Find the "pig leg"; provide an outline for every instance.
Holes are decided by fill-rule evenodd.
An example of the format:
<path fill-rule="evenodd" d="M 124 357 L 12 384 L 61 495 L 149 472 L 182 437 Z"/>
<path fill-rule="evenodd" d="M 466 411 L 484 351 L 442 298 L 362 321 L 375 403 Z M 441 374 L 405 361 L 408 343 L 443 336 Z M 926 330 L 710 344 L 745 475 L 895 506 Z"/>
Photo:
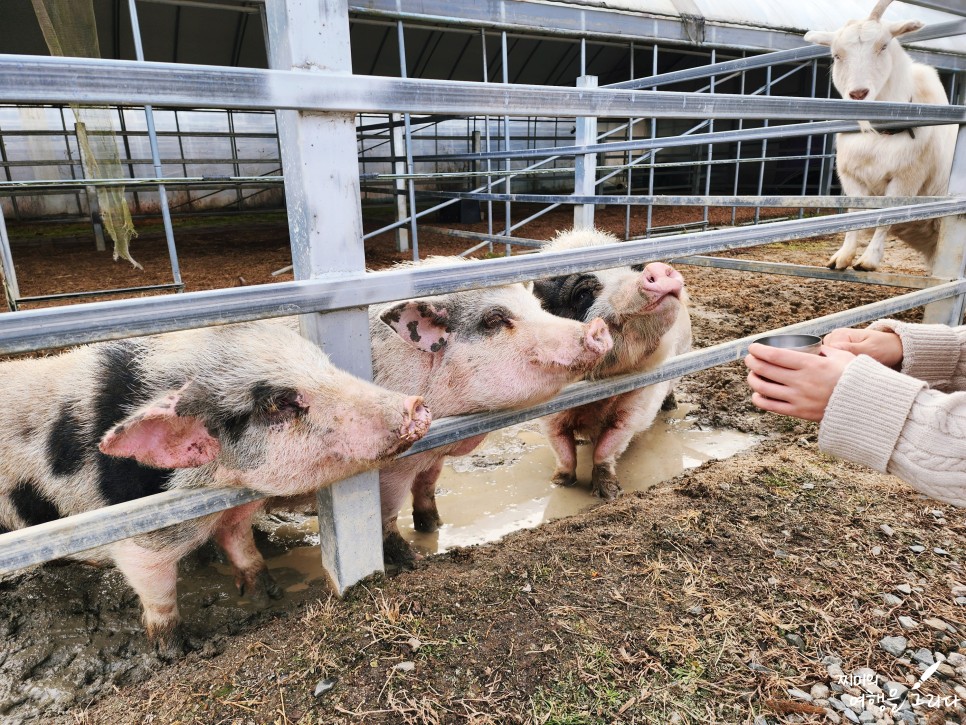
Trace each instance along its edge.
<path fill-rule="evenodd" d="M 435 532 L 442 523 L 436 504 L 436 482 L 440 474 L 443 462 L 441 457 L 433 467 L 425 470 L 416 475 L 412 486 L 414 527 L 420 532 L 429 533 Z M 446 451 L 447 455 L 456 456 L 467 455 L 477 448 L 485 438 L 485 434 L 462 440 Z"/>
<path fill-rule="evenodd" d="M 143 611 L 143 620 L 148 638 L 154 643 L 159 653 L 168 658 L 177 658 L 190 648 L 182 625 L 177 603 L 177 567 L 178 557 L 170 550 L 157 550 L 145 548 L 128 539 L 117 543 L 111 548 L 112 558 L 140 599 Z"/>
<path fill-rule="evenodd" d="M 418 454 L 392 462 L 380 471 L 380 491 L 382 522 L 384 563 L 389 564 L 411 567 L 419 557 L 402 536 L 398 529 L 397 520 L 398 514 L 404 503 L 408 492 L 413 489 L 415 479 L 423 468 L 425 457 L 435 455 L 431 452 L 427 454 Z"/>
<path fill-rule="evenodd" d="M 572 487 L 577 483 L 576 471 L 577 465 L 577 457 L 575 432 L 570 423 L 569 416 L 554 416 L 545 427 L 545 432 L 556 458 L 556 467 L 551 479 L 553 485 Z"/>
<path fill-rule="evenodd" d="M 663 401 L 672 390 L 671 384 L 658 384 L 621 397 L 606 428 L 595 441 L 591 485 L 591 492 L 604 500 L 611 500 L 619 496 L 622 491 L 616 472 L 616 462 L 626 449 L 635 434 L 648 428 L 652 423 Z"/>
<path fill-rule="evenodd" d="M 412 484 L 413 506 L 413 521 L 415 530 L 426 533 L 431 533 L 437 530 L 442 523 L 435 501 L 436 483 L 443 465 L 442 456 L 432 467 L 417 474 Z"/>
<path fill-rule="evenodd" d="M 214 534 L 215 540 L 225 553 L 233 567 L 235 576 L 235 582 L 240 594 L 248 597 L 257 608 L 265 608 L 271 599 L 278 599 L 282 597 L 282 592 L 270 575 L 265 562 L 254 542 L 252 527 L 252 516 L 265 505 L 263 501 L 258 501 L 224 511 L 218 522 Z"/>

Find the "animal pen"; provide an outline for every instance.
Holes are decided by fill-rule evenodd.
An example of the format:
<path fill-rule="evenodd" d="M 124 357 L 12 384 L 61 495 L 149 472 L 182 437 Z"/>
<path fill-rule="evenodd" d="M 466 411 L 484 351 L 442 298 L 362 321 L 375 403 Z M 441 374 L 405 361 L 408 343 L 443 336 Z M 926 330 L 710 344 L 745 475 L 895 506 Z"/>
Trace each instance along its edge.
<path fill-rule="evenodd" d="M 128 0 L 135 60 L 0 55 L 0 103 L 22 106 L 106 105 L 117 110 L 122 123 L 143 112 L 150 159 L 127 155 L 124 179 L 23 180 L 3 152 L 5 214 L 20 215 L 19 199 L 54 193 L 74 199 L 66 214 L 90 214 L 94 186 L 157 190 L 173 272 L 168 291 L 182 288 L 167 196 L 174 189 L 224 191 L 239 203 L 246 190 L 284 187 L 296 281 L 264 285 L 13 311 L 0 316 L 0 354 L 11 354 L 267 317 L 299 315 L 302 333 L 322 345 L 336 366 L 370 379 L 367 305 L 653 260 L 893 286 L 914 291 L 779 330 L 819 334 L 924 305 L 926 321 L 956 323 L 963 318 L 966 286 L 966 134 L 959 132 L 948 197 L 846 198 L 833 195 L 833 133 L 858 130 L 861 119 L 885 129 L 966 122 L 966 53 L 918 52 L 918 57 L 941 68 L 953 106 L 855 102 L 832 99 L 824 61 L 828 49 L 803 44 L 800 34 L 735 25 L 694 17 L 660 17 L 587 5 L 498 0 L 484 5 L 429 2 L 269 0 L 235 5 L 171 0 L 173 5 L 262 18 L 269 69 L 145 61 L 137 14 L 166 0 Z M 255 491 L 225 489 L 168 492 L 0 536 L 0 574 L 256 500 Z M 867 273 L 717 258 L 715 252 L 943 216 L 939 251 L 930 276 Z M 382 567 L 378 474 L 369 472 L 344 481 L 318 494 L 323 561 L 337 592 Z M 741 358 L 753 338 L 741 338 L 679 356 L 650 372 L 572 385 L 554 400 L 531 409 L 438 420 L 411 454 Z M 275 113 L 279 159 L 238 155 L 236 128 L 224 132 L 235 152 L 216 160 L 229 174 L 189 176 L 192 156 L 161 159 L 153 117 L 198 111 L 236 116 Z M 418 256 L 420 220 L 446 207 L 487 219 L 488 233 L 448 232 L 467 239 L 468 250 L 491 246 L 505 256 L 464 264 L 366 272 L 363 241 L 393 229 L 399 246 Z M 596 205 L 626 206 L 625 243 L 598 248 L 529 255 L 540 241 L 526 237 L 525 220 L 511 223 L 511 204 L 572 205 L 575 226 L 592 226 Z M 966 34 L 966 11 L 956 0 L 917 0 L 912 3 L 953 17 L 903 38 L 910 43 Z M 758 209 L 785 207 L 785 219 L 710 229 L 708 206 Z M 695 228 L 655 228 L 649 214 L 654 205 L 699 206 L 705 213 Z M 7 229 L 0 214 L 0 248 L 11 307 L 32 301 L 19 295 Z M 362 212 L 375 205 L 390 206 L 396 221 L 364 234 Z M 424 77 L 431 52 L 449 57 L 446 79 Z M 631 230 L 631 208 L 645 206 L 648 221 L 640 234 Z M 528 60 L 554 52 L 546 67 Z M 72 148 L 67 122 L 58 135 Z M 843 212 L 815 217 L 814 210 L 831 208 Z M 353 31 L 369 41 L 352 44 Z"/>

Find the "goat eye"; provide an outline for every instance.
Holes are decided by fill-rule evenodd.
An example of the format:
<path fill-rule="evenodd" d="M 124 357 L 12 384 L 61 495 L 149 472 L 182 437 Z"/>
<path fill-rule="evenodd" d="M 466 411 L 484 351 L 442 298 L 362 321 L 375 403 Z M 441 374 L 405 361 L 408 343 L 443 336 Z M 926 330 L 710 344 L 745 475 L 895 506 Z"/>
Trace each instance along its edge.
<path fill-rule="evenodd" d="M 833 56 L 833 60 L 836 62 L 838 62 L 842 60 L 842 57 L 838 54 L 834 54 Z"/>

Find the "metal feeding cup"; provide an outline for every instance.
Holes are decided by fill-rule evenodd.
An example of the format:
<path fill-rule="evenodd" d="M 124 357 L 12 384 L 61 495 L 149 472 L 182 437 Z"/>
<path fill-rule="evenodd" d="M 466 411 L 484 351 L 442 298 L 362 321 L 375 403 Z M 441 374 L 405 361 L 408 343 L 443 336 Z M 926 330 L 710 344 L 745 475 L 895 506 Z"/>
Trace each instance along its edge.
<path fill-rule="evenodd" d="M 822 344 L 822 339 L 816 335 L 798 334 L 779 334 L 759 338 L 753 341 L 756 343 L 773 347 L 786 349 L 813 354 L 819 354 Z"/>

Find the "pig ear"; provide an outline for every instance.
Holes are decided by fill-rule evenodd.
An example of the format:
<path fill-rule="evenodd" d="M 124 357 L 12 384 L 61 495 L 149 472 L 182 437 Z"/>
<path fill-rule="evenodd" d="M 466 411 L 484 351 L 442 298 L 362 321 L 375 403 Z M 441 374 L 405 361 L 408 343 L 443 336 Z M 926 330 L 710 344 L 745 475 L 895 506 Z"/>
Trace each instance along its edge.
<path fill-rule="evenodd" d="M 383 312 L 380 316 L 381 320 L 390 327 L 404 340 L 422 351 L 433 353 L 440 352 L 446 347 L 450 332 L 448 311 L 443 307 L 419 299 L 400 303 Z"/>
<path fill-rule="evenodd" d="M 810 31 L 805 34 L 803 39 L 807 42 L 825 46 L 830 46 L 833 40 L 835 35 L 833 32 L 825 31 Z"/>
<path fill-rule="evenodd" d="M 148 467 L 170 469 L 198 467 L 214 460 L 220 451 L 220 442 L 210 434 L 199 417 L 177 414 L 177 404 L 182 396 L 183 389 L 153 400 L 113 427 L 101 439 L 99 446 L 100 452 L 114 457 L 131 458 Z"/>

